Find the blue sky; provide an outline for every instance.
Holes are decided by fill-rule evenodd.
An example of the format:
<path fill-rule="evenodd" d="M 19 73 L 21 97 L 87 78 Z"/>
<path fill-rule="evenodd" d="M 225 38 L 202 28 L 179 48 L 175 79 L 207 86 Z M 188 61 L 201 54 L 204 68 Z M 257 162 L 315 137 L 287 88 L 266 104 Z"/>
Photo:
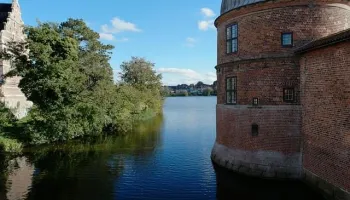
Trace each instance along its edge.
<path fill-rule="evenodd" d="M 111 61 L 111 64 L 115 72 L 118 72 L 120 64 L 124 61 L 130 60 L 131 56 L 136 56 L 143 57 L 155 63 L 157 72 L 163 73 L 163 83 L 167 85 L 174 85 L 182 83 L 190 84 L 201 80 L 206 83 L 210 84 L 217 79 L 214 68 L 216 64 L 216 31 L 212 23 L 219 13 L 221 0 L 101 0 L 19 0 L 22 11 L 22 17 L 26 25 L 37 25 L 36 21 L 39 20 L 43 22 L 48 21 L 60 22 L 64 21 L 68 18 L 80 18 L 85 20 L 91 28 L 100 33 L 103 42 L 114 45 L 115 47 Z"/>

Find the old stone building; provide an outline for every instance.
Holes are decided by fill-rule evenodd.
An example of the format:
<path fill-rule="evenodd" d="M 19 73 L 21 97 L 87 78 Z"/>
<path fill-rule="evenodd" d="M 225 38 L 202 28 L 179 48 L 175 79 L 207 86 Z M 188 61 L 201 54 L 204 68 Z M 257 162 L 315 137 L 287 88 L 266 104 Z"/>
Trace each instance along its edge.
<path fill-rule="evenodd" d="M 281 178 L 302 179 L 323 190 L 327 195 L 336 199 L 350 198 L 350 50 L 350 1 L 344 0 L 222 0 L 221 14 L 215 21 L 218 34 L 218 58 L 217 71 L 218 83 L 217 116 L 217 137 L 212 153 L 212 160 L 222 166 L 249 175 L 267 178 Z"/>
<path fill-rule="evenodd" d="M 28 108 L 31 108 L 32 103 L 26 100 L 26 98 L 18 86 L 21 77 L 15 77 L 4 79 L 3 77 L 10 69 L 10 62 L 6 60 L 0 60 L 0 71 L 1 91 L 0 95 L 1 101 L 5 103 L 5 105 L 11 109 L 18 118 L 20 118 L 26 115 Z M 0 29 L 1 51 L 5 49 L 8 42 L 15 41 L 25 41 L 25 36 L 23 32 L 23 26 L 24 24 L 21 17 L 21 12 L 19 4 L 17 0 L 13 0 L 12 4 L 8 3 L 0 3 Z"/>

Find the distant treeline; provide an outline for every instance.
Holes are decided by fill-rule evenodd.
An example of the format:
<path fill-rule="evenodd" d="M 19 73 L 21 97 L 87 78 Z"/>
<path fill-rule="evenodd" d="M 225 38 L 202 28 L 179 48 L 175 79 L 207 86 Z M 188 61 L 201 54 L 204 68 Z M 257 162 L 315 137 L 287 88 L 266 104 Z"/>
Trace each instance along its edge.
<path fill-rule="evenodd" d="M 198 83 L 194 84 L 186 85 L 188 84 L 180 84 L 176 86 L 163 86 L 162 91 L 164 96 L 215 96 L 217 93 L 217 81 L 215 81 L 210 85 L 202 83 L 204 82 L 199 81 Z"/>

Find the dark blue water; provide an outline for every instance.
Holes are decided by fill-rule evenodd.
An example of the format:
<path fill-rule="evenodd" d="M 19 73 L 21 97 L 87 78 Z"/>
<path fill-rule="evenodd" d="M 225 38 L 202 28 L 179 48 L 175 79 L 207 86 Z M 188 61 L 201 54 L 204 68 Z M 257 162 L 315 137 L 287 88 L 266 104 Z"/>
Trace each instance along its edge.
<path fill-rule="evenodd" d="M 210 159 L 210 152 L 215 140 L 215 113 L 216 97 L 174 97 L 166 99 L 163 116 L 142 124 L 133 132 L 124 137 L 104 137 L 72 142 L 68 144 L 42 147 L 28 150 L 23 156 L 15 158 L 5 156 L 1 156 L 0 199 L 66 200 L 119 199 L 256 199 L 322 199 L 319 195 L 300 182 L 279 182 L 256 179 L 238 175 L 213 165 Z"/>

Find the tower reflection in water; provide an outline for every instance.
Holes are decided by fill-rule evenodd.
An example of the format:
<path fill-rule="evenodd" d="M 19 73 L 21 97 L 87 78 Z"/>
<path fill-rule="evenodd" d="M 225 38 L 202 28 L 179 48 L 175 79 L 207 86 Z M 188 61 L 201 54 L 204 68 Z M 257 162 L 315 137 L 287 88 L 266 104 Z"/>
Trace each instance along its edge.
<path fill-rule="evenodd" d="M 217 192 L 216 196 L 218 200 L 225 199 L 248 200 L 305 200 L 325 200 L 322 196 L 316 192 L 312 190 L 306 185 L 298 181 L 280 181 L 263 179 L 252 177 L 250 177 L 236 173 L 221 167 L 214 163 L 213 164 L 216 176 Z"/>

